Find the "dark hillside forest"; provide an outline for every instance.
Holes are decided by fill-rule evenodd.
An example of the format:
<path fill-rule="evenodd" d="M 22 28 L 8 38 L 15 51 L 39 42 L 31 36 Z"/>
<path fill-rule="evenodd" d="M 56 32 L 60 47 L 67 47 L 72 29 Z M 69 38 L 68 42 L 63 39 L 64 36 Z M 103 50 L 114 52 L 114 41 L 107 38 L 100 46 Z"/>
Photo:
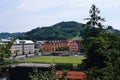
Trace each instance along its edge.
<path fill-rule="evenodd" d="M 4 39 L 8 38 L 13 37 L 21 39 L 26 39 L 35 40 L 33 41 L 38 40 L 60 40 L 69 39 L 74 37 L 78 37 L 78 38 L 83 36 L 84 35 L 83 33 L 85 25 L 85 24 L 80 23 L 73 21 L 69 21 L 67 22 L 61 22 L 51 26 L 45 27 L 38 27 L 34 29 L 33 29 L 30 31 L 22 33 L 0 33 L 0 39 Z M 120 31 L 116 29 L 114 29 L 110 26 L 106 28 L 106 31 L 114 32 L 115 33 L 119 35 L 120 35 Z"/>
<path fill-rule="evenodd" d="M 72 21 L 70 22 L 61 22 L 56 24 L 49 27 L 45 27 L 39 28 L 39 27 L 28 32 L 27 32 L 21 36 L 20 37 L 21 39 L 25 39 L 38 40 L 62 40 L 70 38 L 77 37 L 75 36 L 79 37 L 83 35 L 83 30 L 85 25 L 77 22 Z"/>

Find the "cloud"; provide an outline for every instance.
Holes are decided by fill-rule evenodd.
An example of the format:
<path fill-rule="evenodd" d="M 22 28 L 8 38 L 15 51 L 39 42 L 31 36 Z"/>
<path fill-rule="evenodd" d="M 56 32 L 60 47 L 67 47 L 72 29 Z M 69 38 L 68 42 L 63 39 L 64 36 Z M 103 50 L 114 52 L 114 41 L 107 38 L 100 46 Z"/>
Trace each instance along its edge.
<path fill-rule="evenodd" d="M 82 20 L 90 15 L 88 14 L 91 5 L 94 4 L 101 10 L 101 16 L 105 17 L 107 21 L 105 24 L 109 24 L 115 26 L 120 26 L 120 22 L 119 24 L 120 18 L 120 10 L 119 12 L 120 4 L 120 0 L 112 1 L 114 0 L 68 0 L 70 1 L 64 0 L 1 0 L 0 7 L 0 21 L 1 31 L 5 31 L 6 32 L 5 30 L 12 32 L 19 32 L 27 31 L 36 27 L 40 26 L 47 26 L 52 25 L 58 22 L 63 21 L 72 21 L 85 22 L 83 23 L 87 22 Z M 120 29 L 120 27 L 115 27 L 118 29 Z M 5 27 L 2 29 L 3 25 Z M 8 30 L 6 29 L 11 28 Z"/>
<path fill-rule="evenodd" d="M 49 8 L 51 8 L 59 6 L 64 5 L 64 2 L 62 2 L 66 0 L 60 1 L 62 0 L 41 0 L 43 1 L 39 0 L 23 0 L 22 4 L 17 8 L 19 8 L 25 11 L 38 11 L 43 10 Z"/>

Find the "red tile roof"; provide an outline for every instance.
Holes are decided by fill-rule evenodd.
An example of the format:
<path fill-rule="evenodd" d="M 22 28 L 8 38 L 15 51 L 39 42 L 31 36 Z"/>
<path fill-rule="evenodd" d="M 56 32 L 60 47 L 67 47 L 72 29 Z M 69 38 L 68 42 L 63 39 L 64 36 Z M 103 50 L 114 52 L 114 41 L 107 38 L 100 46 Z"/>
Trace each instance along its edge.
<path fill-rule="evenodd" d="M 67 74 L 67 76 L 65 76 L 66 78 L 71 79 L 84 80 L 86 79 L 84 79 L 85 77 L 85 73 L 80 71 L 68 71 Z M 61 70 L 55 72 L 58 74 L 58 78 L 62 78 L 63 77 L 62 74 L 63 76 L 63 71 L 59 71 Z"/>

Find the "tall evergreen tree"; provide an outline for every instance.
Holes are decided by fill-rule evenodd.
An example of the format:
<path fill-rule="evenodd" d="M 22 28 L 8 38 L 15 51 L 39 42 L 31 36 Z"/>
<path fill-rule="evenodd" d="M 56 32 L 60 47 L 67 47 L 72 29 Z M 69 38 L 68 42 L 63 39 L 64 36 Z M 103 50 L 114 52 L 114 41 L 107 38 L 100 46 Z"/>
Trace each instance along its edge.
<path fill-rule="evenodd" d="M 120 37 L 112 33 L 106 32 L 103 31 L 103 26 L 99 26 L 101 25 L 99 21 L 104 21 L 104 19 L 99 17 L 99 15 L 97 18 L 97 14 L 101 13 L 100 12 L 96 6 L 94 5 L 93 4 L 90 10 L 91 18 L 86 18 L 89 20 L 86 25 L 88 25 L 85 30 L 86 31 L 87 29 L 87 31 L 84 38 L 85 42 L 84 47 L 85 50 L 84 50 L 86 54 L 86 58 L 83 62 L 84 69 L 88 72 L 86 72 L 87 74 L 87 79 L 90 80 L 120 80 L 120 78 L 118 74 L 120 73 L 120 68 L 119 70 L 120 64 Z M 97 29 L 96 27 L 97 24 Z"/>
<path fill-rule="evenodd" d="M 102 26 L 101 22 L 105 21 L 104 18 L 103 19 L 100 15 L 99 17 L 100 11 L 94 4 L 91 6 L 91 8 L 89 12 L 90 14 L 90 18 L 86 18 L 86 20 L 90 20 L 86 23 L 92 27 L 97 27 L 103 29 L 103 24 Z"/>
<path fill-rule="evenodd" d="M 86 52 L 83 52 L 87 55 L 87 59 L 85 61 L 85 65 L 86 63 L 85 67 L 86 69 L 97 66 L 98 67 L 103 67 L 99 65 L 101 64 L 102 62 L 103 64 L 102 58 L 103 60 L 103 56 L 102 56 L 97 53 L 96 54 L 96 49 L 97 49 L 103 46 L 103 45 L 98 42 L 102 39 L 95 39 L 99 37 L 99 36 L 103 31 L 103 24 L 102 26 L 101 21 L 105 21 L 103 17 L 102 19 L 99 15 L 100 14 L 100 10 L 93 4 L 91 7 L 90 11 L 89 12 L 90 14 L 90 18 L 87 18 L 85 19 L 89 21 L 86 23 L 86 26 L 84 30 L 84 51 Z"/>
<path fill-rule="evenodd" d="M 90 17 L 88 18 L 86 18 L 84 19 L 89 21 L 87 22 L 84 30 L 84 37 L 85 39 L 89 37 L 95 37 L 99 35 L 103 30 L 103 26 L 104 27 L 101 22 L 104 22 L 106 20 L 100 16 L 99 17 L 100 11 L 94 4 L 91 6 L 90 12 L 89 10 Z"/>

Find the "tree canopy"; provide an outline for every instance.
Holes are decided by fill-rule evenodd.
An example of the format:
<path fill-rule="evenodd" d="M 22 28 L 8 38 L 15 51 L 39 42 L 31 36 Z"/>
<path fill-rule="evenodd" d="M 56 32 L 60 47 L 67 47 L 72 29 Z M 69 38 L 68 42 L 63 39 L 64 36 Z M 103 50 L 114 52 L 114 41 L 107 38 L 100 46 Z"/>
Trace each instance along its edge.
<path fill-rule="evenodd" d="M 85 30 L 85 31 L 88 30 L 88 32 L 86 32 L 84 39 L 85 40 L 84 45 L 84 53 L 86 54 L 86 58 L 83 62 L 83 66 L 85 70 L 87 75 L 87 79 L 90 80 L 120 80 L 120 77 L 118 75 L 120 72 L 120 68 L 119 70 L 120 64 L 120 36 L 117 36 L 116 34 L 109 32 L 105 32 L 102 28 L 103 26 L 98 25 L 98 28 L 95 27 L 96 23 L 99 23 L 99 19 L 101 20 L 101 18 L 100 18 L 97 19 L 97 13 L 100 13 L 100 11 L 98 11 L 98 7 L 97 9 L 95 5 L 92 5 L 91 9 L 90 10 L 90 14 L 92 13 L 91 17 L 87 23 L 88 27 Z"/>
<path fill-rule="evenodd" d="M 0 69 L 4 68 L 8 65 L 9 65 L 11 61 L 9 59 L 12 55 L 11 50 L 11 46 L 12 48 L 13 43 L 15 40 L 16 39 L 11 39 L 11 41 L 7 42 L 1 42 L 0 45 Z"/>
<path fill-rule="evenodd" d="M 119 68 L 120 66 L 120 37 L 112 33 L 101 33 L 103 34 L 99 35 L 99 37 L 95 38 L 89 38 L 87 42 L 87 45 L 85 45 L 85 53 L 87 54 L 86 58 L 87 57 L 85 61 L 84 62 L 84 67 L 87 71 L 88 69 L 88 77 L 90 78 L 89 80 L 114 80 L 112 79 L 119 80 L 120 78 L 120 77 L 118 78 L 115 77 L 119 75 L 115 74 L 120 72 Z M 96 78 L 94 79 L 91 78 Z M 112 75 L 111 73 L 112 71 Z M 109 77 L 110 76 L 112 77 Z M 97 79 L 98 78 L 100 79 Z M 105 79 L 106 78 L 108 79 Z"/>
<path fill-rule="evenodd" d="M 91 6 L 91 10 L 90 8 L 89 12 L 90 15 L 89 16 L 91 17 L 87 18 L 84 19 L 89 21 L 87 22 L 85 27 L 84 30 L 84 37 L 85 39 L 89 37 L 95 37 L 99 35 L 103 30 L 104 24 L 103 26 L 101 22 L 104 22 L 106 20 L 100 16 L 99 17 L 100 11 L 94 4 Z"/>

